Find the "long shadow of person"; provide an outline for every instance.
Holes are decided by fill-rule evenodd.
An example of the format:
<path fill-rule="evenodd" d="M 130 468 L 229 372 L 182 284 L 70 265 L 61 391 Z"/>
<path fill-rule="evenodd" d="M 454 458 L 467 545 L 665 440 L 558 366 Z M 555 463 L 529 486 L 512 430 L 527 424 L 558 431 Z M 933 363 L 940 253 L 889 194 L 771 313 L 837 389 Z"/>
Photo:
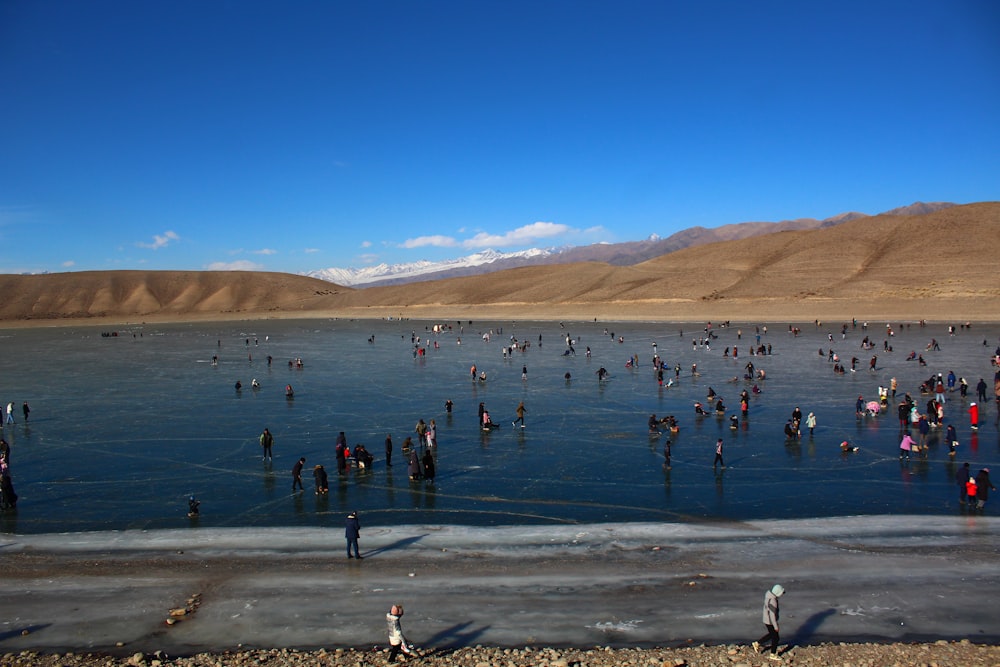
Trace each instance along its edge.
<path fill-rule="evenodd" d="M 426 534 L 401 539 L 389 544 L 373 549 L 365 551 L 364 556 L 365 558 L 389 551 L 405 548 L 420 541 Z"/>
<path fill-rule="evenodd" d="M 467 621 L 442 630 L 426 640 L 425 644 L 435 646 L 429 653 L 423 655 L 445 655 L 459 648 L 475 645 L 478 639 L 488 630 L 490 626 L 482 626 L 471 630 L 472 621 Z"/>
<path fill-rule="evenodd" d="M 805 644 L 813 638 L 819 628 L 827 618 L 837 613 L 836 609 L 831 608 L 814 613 L 801 624 L 789 641 L 787 646 L 783 652 L 787 652 L 796 646 Z"/>

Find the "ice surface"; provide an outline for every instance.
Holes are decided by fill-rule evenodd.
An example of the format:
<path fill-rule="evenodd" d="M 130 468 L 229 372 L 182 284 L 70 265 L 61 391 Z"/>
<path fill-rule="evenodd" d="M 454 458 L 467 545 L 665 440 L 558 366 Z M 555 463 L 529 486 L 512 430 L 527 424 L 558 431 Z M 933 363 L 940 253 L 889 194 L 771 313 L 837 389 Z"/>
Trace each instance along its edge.
<path fill-rule="evenodd" d="M 362 530 L 363 563 L 345 559 L 342 532 L 310 528 L 256 528 L 106 532 L 7 537 L 0 544 L 10 563 L 29 554 L 34 564 L 45 555 L 54 569 L 42 575 L 7 575 L 0 601 L 7 614 L 0 640 L 3 650 L 107 648 L 126 641 L 126 651 L 163 649 L 174 653 L 245 646 L 365 646 L 384 642 L 382 617 L 390 604 L 403 602 L 407 609 L 404 626 L 411 640 L 428 647 L 486 644 L 510 645 L 671 645 L 689 642 L 745 642 L 759 636 L 762 592 L 778 581 L 784 585 L 782 635 L 792 643 L 853 639 L 906 640 L 968 637 L 978 641 L 996 641 L 1000 613 L 991 600 L 1000 578 L 995 563 L 999 520 L 987 517 L 892 516 L 690 524 L 641 523 L 535 527 L 480 527 L 409 525 Z M 193 616 L 164 633 L 165 612 L 198 592 L 203 603 Z"/>
<path fill-rule="evenodd" d="M 977 326 L 949 337 L 943 325 L 896 327 L 892 353 L 883 352 L 884 323 L 867 329 L 878 346 L 878 370 L 868 372 L 860 326 L 841 340 L 838 326 L 806 326 L 797 338 L 773 323 L 761 340 L 774 354 L 750 358 L 754 325 L 718 329 L 710 350 L 690 342 L 704 334 L 692 325 L 578 323 L 476 323 L 433 336 L 422 322 L 270 321 L 253 323 L 132 326 L 113 338 L 92 327 L 4 331 L 6 400 L 31 402 L 32 421 L 5 427 L 19 508 L 0 514 L 0 552 L 9 555 L 0 604 L 8 612 L 0 636 L 3 648 L 149 647 L 186 651 L 243 645 L 284 646 L 363 645 L 384 642 L 382 616 L 393 601 L 408 604 L 405 628 L 420 645 L 503 644 L 629 645 L 753 639 L 760 634 L 759 607 L 763 591 L 777 580 L 786 585 L 784 638 L 802 642 L 830 638 L 997 638 L 996 520 L 961 509 L 954 480 L 955 467 L 968 460 L 974 471 L 1000 461 L 996 405 L 983 405 L 979 432 L 970 431 L 966 410 L 979 378 L 993 379 L 989 356 L 997 343 L 998 327 Z M 883 417 L 855 418 L 857 395 L 871 397 L 893 377 L 922 404 L 919 381 L 952 370 L 972 385 L 969 400 L 950 392 L 945 410 L 961 441 L 957 460 L 950 460 L 940 431 L 931 432 L 928 457 L 899 462 L 894 403 Z M 691 407 L 713 387 L 735 411 L 745 363 L 768 372 L 740 430 L 715 416 L 696 418 Z M 410 482 L 399 446 L 420 418 L 438 420 L 437 481 Z M 337 477 L 332 444 L 341 429 L 376 455 L 375 471 Z M 647 434 L 649 414 L 678 416 L 671 471 L 662 467 L 663 436 Z M 818 416 L 816 435 L 788 443 L 781 429 L 795 405 Z M 361 511 L 363 564 L 342 557 L 344 514 Z M 195 616 L 164 634 L 163 613 L 199 590 L 206 600 Z M 653 341 L 669 366 L 682 365 L 679 383 L 659 389 L 651 365 Z M 837 376 L 817 348 L 829 349 L 828 330 L 844 363 L 859 357 L 858 372 Z M 330 495 L 315 496 L 308 471 L 317 462 L 331 471 Z M 299 455 L 307 457 L 306 493 L 291 494 L 290 468 Z M 266 425 L 275 435 L 275 461 L 264 464 L 256 437 Z M 484 434 L 477 425 L 477 404 L 484 402 L 502 428 Z M 512 335 L 533 345 L 505 360 L 500 348 Z M 713 470 L 714 442 L 725 440 L 726 470 Z M 394 467 L 385 468 L 382 442 L 389 432 L 395 442 Z M 526 429 L 508 427 L 520 400 L 527 406 Z M 440 345 L 415 358 L 411 335 Z M 189 494 L 202 500 L 201 518 L 186 518 Z M 904 360 L 911 348 L 926 356 L 928 367 Z M 489 374 L 485 385 L 470 379 L 472 364 Z M 572 335 L 577 355 L 564 356 L 566 334 Z M 838 447 L 844 439 L 861 449 L 845 456 Z M 941 341 L 941 352 L 923 350 L 932 337 Z M 602 365 L 612 373 L 604 384 L 594 374 Z M 285 384 L 295 386 L 295 400 L 285 399 Z M 721 353 L 737 345 L 737 361 Z M 634 353 L 640 366 L 624 366 Z M 298 356 L 304 368 L 287 367 Z"/>
<path fill-rule="evenodd" d="M 838 326 L 807 326 L 797 338 L 773 323 L 761 340 L 774 354 L 750 357 L 754 325 L 720 328 L 710 350 L 690 343 L 704 333 L 690 325 L 575 323 L 478 323 L 437 335 L 418 322 L 268 321 L 251 323 L 133 326 L 111 339 L 92 327 L 5 331 L 5 394 L 18 405 L 27 399 L 33 407 L 31 423 L 5 427 L 20 507 L 0 517 L 0 530 L 21 533 L 190 527 L 269 526 L 338 526 L 345 511 L 364 510 L 371 524 L 426 523 L 483 525 L 789 518 L 862 514 L 952 514 L 958 510 L 955 466 L 970 460 L 974 470 L 1000 461 L 996 406 L 983 406 L 980 431 L 969 430 L 967 402 L 950 392 L 945 418 L 958 426 L 959 458 L 950 461 L 940 430 L 932 431 L 928 458 L 900 463 L 894 404 L 883 417 L 855 419 L 856 396 L 871 397 L 893 377 L 923 405 L 918 383 L 932 373 L 954 371 L 975 386 L 980 377 L 993 380 L 989 356 L 997 341 L 998 328 L 978 326 L 949 337 L 943 325 L 901 328 L 887 340 L 883 324 L 854 329 L 841 341 Z M 728 382 L 750 361 L 767 372 L 762 394 L 751 398 L 750 415 L 737 432 L 717 416 L 695 418 L 692 406 L 714 387 L 732 412 L 738 410 L 738 392 L 751 384 Z M 438 421 L 437 481 L 410 483 L 400 446 L 419 418 Z M 342 429 L 351 444 L 363 443 L 376 455 L 375 472 L 335 475 L 333 440 Z M 673 439 L 673 470 L 662 468 L 663 435 L 650 437 L 645 426 L 650 413 L 676 415 L 682 430 Z M 816 436 L 786 442 L 781 429 L 795 406 L 818 416 Z M 651 365 L 653 344 L 670 367 L 679 362 L 683 370 L 676 386 L 659 389 Z M 828 330 L 845 364 L 859 356 L 858 372 L 837 376 L 817 348 L 829 349 Z M 307 457 L 306 494 L 292 495 L 289 469 L 299 456 Z M 314 496 L 310 471 L 321 462 L 333 477 L 330 496 Z M 266 425 L 275 435 L 275 462 L 262 464 L 257 436 Z M 484 402 L 502 428 L 486 434 L 476 427 L 478 402 Z M 185 517 L 190 493 L 202 500 L 202 516 L 194 525 Z M 505 360 L 500 349 L 513 336 L 532 345 Z M 713 470 L 714 441 L 724 438 L 726 470 Z M 527 406 L 526 429 L 508 427 L 520 400 Z M 394 467 L 385 468 L 383 441 L 391 433 L 395 444 Z M 424 357 L 413 358 L 412 336 L 431 343 Z M 485 385 L 469 380 L 472 364 L 489 374 Z M 928 367 L 904 360 L 911 348 L 924 354 Z M 879 344 L 871 354 L 858 348 L 864 334 Z M 565 335 L 572 335 L 577 356 L 563 356 Z M 845 456 L 838 447 L 844 439 L 861 449 Z M 604 365 L 611 379 L 599 384 L 594 371 Z M 941 352 L 923 350 L 932 337 L 941 342 Z M 736 345 L 740 358 L 723 358 L 722 350 Z M 879 355 L 877 373 L 866 370 L 872 353 Z M 287 361 L 303 357 L 304 368 L 289 369 Z M 624 366 L 632 353 L 640 357 L 637 369 Z M 285 400 L 284 385 L 293 384 L 295 399 Z M 454 400 L 454 414 L 444 413 L 445 399 Z M 881 351 L 884 338 L 894 346 L 892 354 Z M 258 392 L 248 388 L 253 377 L 263 384 Z"/>

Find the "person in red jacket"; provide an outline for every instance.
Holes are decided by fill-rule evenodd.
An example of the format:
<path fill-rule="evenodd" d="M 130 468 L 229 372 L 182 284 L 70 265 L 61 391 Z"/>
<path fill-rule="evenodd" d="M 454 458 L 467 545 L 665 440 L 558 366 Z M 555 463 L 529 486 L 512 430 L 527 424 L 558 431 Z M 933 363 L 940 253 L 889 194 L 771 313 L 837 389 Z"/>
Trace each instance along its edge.
<path fill-rule="evenodd" d="M 970 476 L 966 484 L 966 493 L 970 507 L 975 507 L 977 500 L 978 485 L 975 477 Z"/>
<path fill-rule="evenodd" d="M 972 430 L 978 430 L 979 409 L 977 404 L 973 402 L 969 405 L 970 424 Z"/>

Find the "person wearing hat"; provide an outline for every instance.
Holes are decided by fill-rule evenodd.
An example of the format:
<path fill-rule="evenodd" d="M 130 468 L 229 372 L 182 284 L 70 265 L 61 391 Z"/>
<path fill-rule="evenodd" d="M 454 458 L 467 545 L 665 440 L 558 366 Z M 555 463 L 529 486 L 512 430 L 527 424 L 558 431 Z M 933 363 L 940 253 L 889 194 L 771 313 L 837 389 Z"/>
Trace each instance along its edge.
<path fill-rule="evenodd" d="M 976 403 L 972 402 L 969 406 L 970 426 L 972 430 L 978 430 L 979 409 Z"/>
<path fill-rule="evenodd" d="M 779 598 L 784 594 L 784 588 L 779 584 L 775 584 L 765 593 L 762 617 L 768 633 L 752 644 L 754 650 L 759 653 L 761 649 L 761 643 L 770 639 L 770 659 L 777 662 L 782 660 L 777 654 L 779 642 Z"/>
<path fill-rule="evenodd" d="M 302 492 L 304 488 L 301 475 L 306 461 L 306 457 L 301 457 L 294 465 L 291 471 L 293 478 L 292 491 L 295 492 L 297 487 Z"/>
<path fill-rule="evenodd" d="M 359 552 L 360 522 L 356 511 L 350 513 L 347 517 L 346 522 L 345 535 L 347 542 L 347 554 L 348 558 L 353 558 L 362 559 Z M 352 553 L 352 546 L 353 548 L 353 556 Z"/>
<path fill-rule="evenodd" d="M 411 654 L 412 648 L 406 641 L 401 629 L 401 625 L 400 620 L 404 612 L 402 605 L 393 605 L 386 616 L 387 625 L 390 647 L 390 652 L 388 658 L 388 663 L 395 663 L 398 655 L 400 651 L 407 655 Z"/>

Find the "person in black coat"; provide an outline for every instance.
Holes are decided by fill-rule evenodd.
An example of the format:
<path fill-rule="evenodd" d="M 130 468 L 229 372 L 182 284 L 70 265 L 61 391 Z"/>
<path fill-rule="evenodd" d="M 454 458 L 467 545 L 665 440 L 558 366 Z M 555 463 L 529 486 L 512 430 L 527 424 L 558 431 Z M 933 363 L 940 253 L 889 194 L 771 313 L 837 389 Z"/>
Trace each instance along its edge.
<path fill-rule="evenodd" d="M 293 477 L 292 491 L 296 491 L 296 486 L 300 490 L 304 490 L 301 474 L 306 461 L 305 457 L 300 457 L 300 458 L 293 467 L 291 472 Z"/>
<path fill-rule="evenodd" d="M 411 480 L 420 480 L 423 476 L 421 466 L 420 458 L 416 450 L 417 449 L 412 449 L 409 455 L 408 475 Z"/>
<path fill-rule="evenodd" d="M 353 558 L 362 559 L 359 552 L 360 522 L 358 518 L 357 512 L 351 512 L 346 519 L 345 535 L 347 543 L 347 554 L 348 558 Z M 353 547 L 353 556 L 352 553 L 352 545 Z"/>
<path fill-rule="evenodd" d="M 326 493 L 329 491 L 328 478 L 326 471 L 322 465 L 316 465 L 313 472 L 317 495 Z"/>
<path fill-rule="evenodd" d="M 433 456 L 429 448 L 424 453 L 422 459 L 424 478 L 428 481 L 433 483 L 435 476 L 435 464 Z"/>
<path fill-rule="evenodd" d="M 346 442 L 339 442 L 340 437 L 338 435 L 338 442 L 336 446 L 336 457 L 338 473 L 342 475 L 346 474 L 347 464 L 346 448 L 347 448 Z M 342 431 L 340 435 L 344 435 Z"/>
<path fill-rule="evenodd" d="M 7 466 L 3 464 L 0 474 L 0 506 L 4 509 L 15 509 L 18 497 L 14 490 L 11 477 Z"/>
<path fill-rule="evenodd" d="M 992 484 L 989 475 L 989 468 L 982 468 L 976 476 L 976 496 L 977 502 L 976 509 L 983 510 L 989 495 L 989 491 L 995 491 L 996 489 Z M 5 480 L 9 477 L 5 476 Z"/>

